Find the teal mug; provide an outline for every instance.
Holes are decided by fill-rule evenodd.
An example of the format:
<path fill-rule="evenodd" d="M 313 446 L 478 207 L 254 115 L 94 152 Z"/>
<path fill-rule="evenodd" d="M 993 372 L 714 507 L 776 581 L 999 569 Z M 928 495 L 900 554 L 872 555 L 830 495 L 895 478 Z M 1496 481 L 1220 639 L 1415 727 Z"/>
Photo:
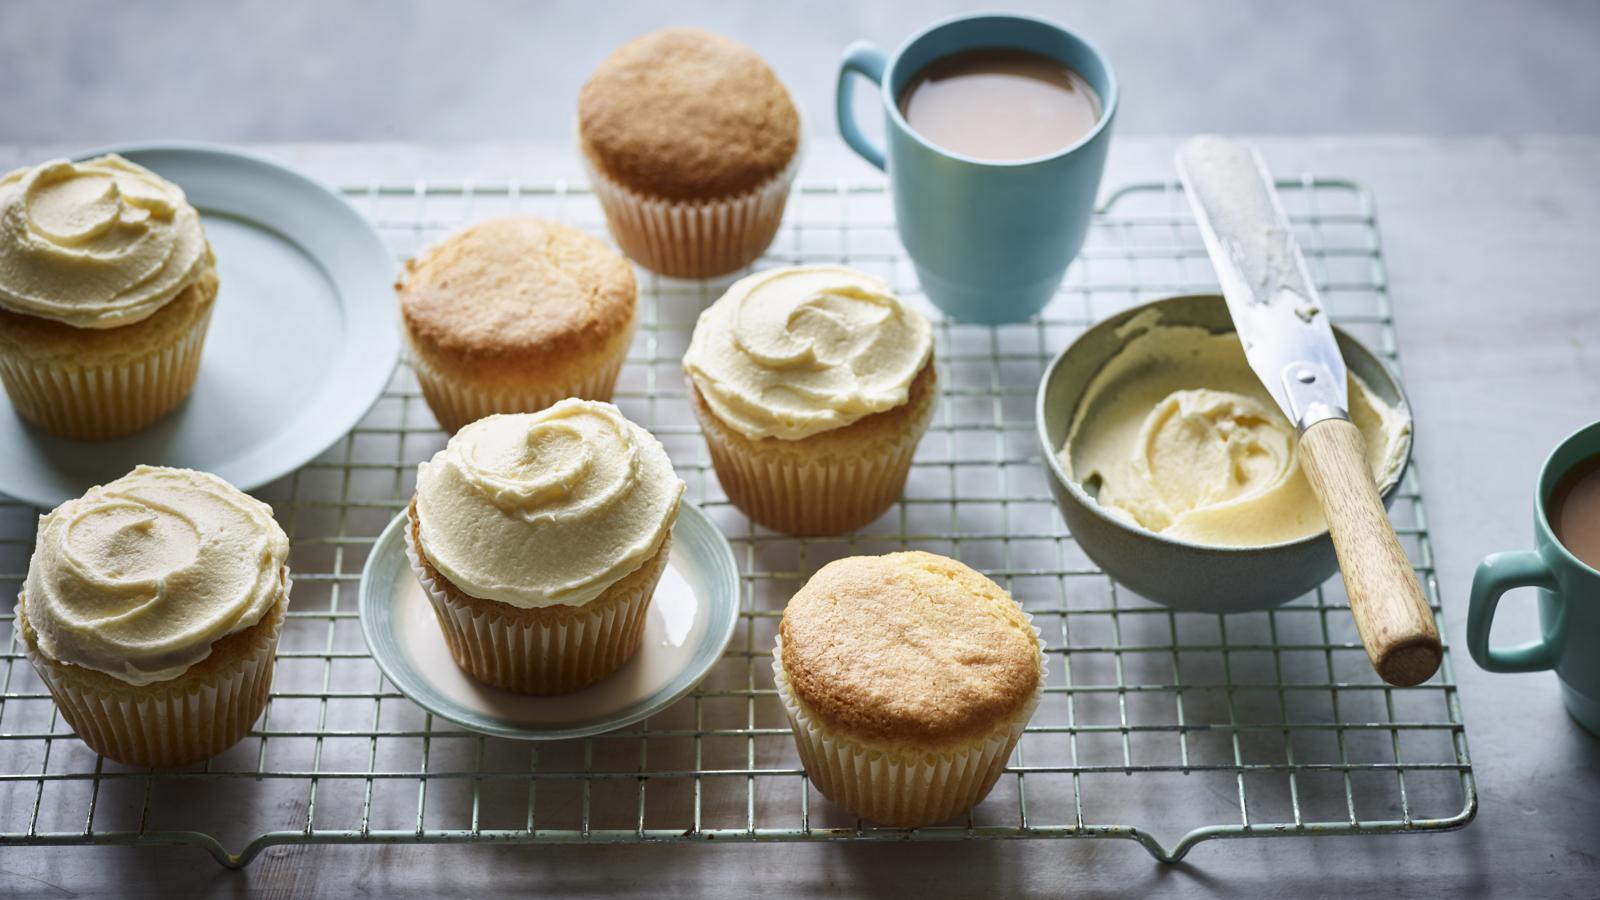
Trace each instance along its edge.
<path fill-rule="evenodd" d="M 864 41 L 849 46 L 842 61 L 837 88 L 836 111 L 841 136 L 859 155 L 888 174 L 899 233 L 928 298 L 948 315 L 967 321 L 990 324 L 1023 321 L 1047 305 L 1087 236 L 1118 105 L 1117 81 L 1103 55 L 1083 38 L 1047 20 L 1016 14 L 981 13 L 942 20 L 907 40 L 892 56 Z M 1048 155 L 1013 161 L 983 160 L 938 148 L 912 130 L 900 112 L 899 97 L 911 80 L 930 63 L 959 51 L 996 48 L 1024 49 L 1053 58 L 1079 73 L 1100 96 L 1102 113 L 1094 128 L 1078 142 Z M 854 74 L 879 84 L 887 143 L 881 146 L 863 135 L 853 114 Z"/>
<path fill-rule="evenodd" d="M 1480 563 L 1472 583 L 1467 628 L 1468 649 L 1480 667 L 1493 672 L 1527 672 L 1554 669 L 1561 682 L 1564 701 L 1571 715 L 1590 732 L 1600 734 L 1600 654 L 1593 649 L 1600 644 L 1600 572 L 1577 558 L 1556 538 L 1547 514 L 1551 494 L 1563 476 L 1577 464 L 1600 453 L 1600 421 L 1574 432 L 1556 448 L 1543 465 L 1534 500 L 1535 550 L 1491 554 Z M 1490 627 L 1502 594 L 1516 587 L 1537 587 L 1542 638 L 1506 649 L 1489 647 Z"/>

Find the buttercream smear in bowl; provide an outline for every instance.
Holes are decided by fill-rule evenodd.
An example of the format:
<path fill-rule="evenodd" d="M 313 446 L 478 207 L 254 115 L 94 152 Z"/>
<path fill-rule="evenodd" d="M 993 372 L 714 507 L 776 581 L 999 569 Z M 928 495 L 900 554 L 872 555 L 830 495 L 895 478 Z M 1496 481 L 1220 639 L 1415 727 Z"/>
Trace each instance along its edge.
<path fill-rule="evenodd" d="M 1337 571 L 1336 555 L 1318 506 L 1299 467 L 1296 434 L 1248 366 L 1223 299 L 1215 294 L 1166 298 L 1113 315 L 1079 336 L 1046 368 L 1036 400 L 1038 436 L 1049 485 L 1074 542 L 1091 561 L 1131 592 L 1177 609 L 1221 613 L 1270 608 L 1311 592 Z M 1396 498 L 1412 444 L 1411 416 L 1402 388 L 1382 360 L 1337 326 L 1333 329 L 1350 373 L 1350 413 L 1367 442 L 1372 472 L 1386 504 Z"/>
<path fill-rule="evenodd" d="M 1223 546 L 1262 546 L 1313 536 L 1326 530 L 1325 519 L 1298 462 L 1296 432 L 1249 367 L 1237 336 L 1232 332 L 1214 333 L 1194 325 L 1162 325 L 1158 309 L 1140 313 L 1117 330 L 1118 336 L 1132 336 L 1090 381 L 1058 456 L 1063 467 L 1108 513 L 1156 533 L 1200 544 Z M 1410 420 L 1378 398 L 1359 377 L 1349 376 L 1349 414 L 1366 439 L 1369 462 L 1376 484 L 1393 483 L 1404 463 Z"/>

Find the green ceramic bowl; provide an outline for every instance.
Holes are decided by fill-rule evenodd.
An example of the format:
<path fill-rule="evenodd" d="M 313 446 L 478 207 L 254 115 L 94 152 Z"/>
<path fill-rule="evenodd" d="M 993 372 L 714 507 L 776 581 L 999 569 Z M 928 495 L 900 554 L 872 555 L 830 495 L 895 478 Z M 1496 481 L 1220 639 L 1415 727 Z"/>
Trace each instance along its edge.
<path fill-rule="evenodd" d="M 1247 547 L 1206 546 L 1160 535 L 1113 517 L 1065 473 L 1057 457 L 1083 393 L 1096 373 L 1133 337 L 1117 335 L 1119 327 L 1146 310 L 1158 309 L 1164 325 L 1195 325 L 1217 334 L 1234 330 L 1223 299 L 1218 294 L 1170 297 L 1122 312 L 1095 325 L 1066 348 L 1046 369 L 1037 393 L 1036 420 L 1043 459 L 1053 493 L 1069 529 L 1086 555 L 1115 580 L 1142 596 L 1180 610 L 1223 613 L 1263 609 L 1277 606 L 1313 590 L 1337 570 L 1336 556 L 1328 533 L 1270 545 Z M 1346 365 L 1382 400 L 1410 419 L 1410 408 L 1399 382 L 1380 359 L 1346 332 L 1334 329 Z M 1391 503 L 1410 461 L 1412 438 L 1406 437 L 1403 464 L 1380 490 L 1386 504 Z"/>

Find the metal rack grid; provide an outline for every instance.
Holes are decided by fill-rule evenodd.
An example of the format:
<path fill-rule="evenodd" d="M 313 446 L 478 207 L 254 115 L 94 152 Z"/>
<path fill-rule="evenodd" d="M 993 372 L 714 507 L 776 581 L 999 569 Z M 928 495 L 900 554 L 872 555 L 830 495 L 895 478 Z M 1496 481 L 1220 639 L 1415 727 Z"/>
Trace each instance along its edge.
<path fill-rule="evenodd" d="M 1052 355 L 1099 317 L 1160 296 L 1215 288 L 1208 263 L 1177 186 L 1130 185 L 1110 196 L 1056 300 L 1037 321 L 992 329 L 935 319 L 942 399 L 935 423 L 921 445 L 903 501 L 873 525 L 842 539 L 791 539 L 750 524 L 721 493 L 686 402 L 678 363 L 697 314 L 731 279 L 690 283 L 641 275 L 641 326 L 616 398 L 628 415 L 659 434 L 697 501 L 730 536 L 744 577 L 742 623 L 729 650 L 698 690 L 664 712 L 622 732 L 540 745 L 477 736 L 430 717 L 387 684 L 368 655 L 355 613 L 359 572 L 375 537 L 411 494 L 415 465 L 444 444 L 406 366 L 359 426 L 309 465 L 261 491 L 291 535 L 296 588 L 268 710 L 248 739 L 215 759 L 180 771 L 144 771 L 101 759 L 72 737 L 16 644 L 8 608 L 0 623 L 0 845 L 179 843 L 202 847 L 227 866 L 243 866 L 269 845 L 304 843 L 592 842 L 1126 838 L 1170 862 L 1209 838 L 1442 831 L 1466 824 L 1478 805 L 1448 650 L 1440 674 L 1419 688 L 1391 688 L 1374 677 L 1355 634 L 1337 579 L 1275 611 L 1224 616 L 1172 612 L 1118 588 L 1083 555 L 1058 518 L 1039 462 L 1031 410 L 1037 379 Z M 1036 618 L 1052 656 L 1047 694 L 998 787 L 965 821 L 910 832 L 861 824 L 833 806 L 807 782 L 772 689 L 768 656 L 785 601 L 818 566 L 840 556 L 917 547 L 957 557 L 1000 580 Z M 1279 185 L 1332 317 L 1396 364 L 1394 335 L 1372 200 L 1357 184 L 1308 176 Z M 516 210 L 604 232 L 597 204 L 581 185 L 418 185 L 347 188 L 403 258 L 467 222 Z M 881 187 L 841 185 L 797 189 L 780 237 L 760 265 L 836 261 L 880 274 L 929 312 L 894 234 L 891 206 Z M 1437 614 L 1439 590 L 1415 471 L 1407 475 L 1392 515 Z M 38 510 L 0 503 L 0 592 L 14 594 L 25 572 Z"/>

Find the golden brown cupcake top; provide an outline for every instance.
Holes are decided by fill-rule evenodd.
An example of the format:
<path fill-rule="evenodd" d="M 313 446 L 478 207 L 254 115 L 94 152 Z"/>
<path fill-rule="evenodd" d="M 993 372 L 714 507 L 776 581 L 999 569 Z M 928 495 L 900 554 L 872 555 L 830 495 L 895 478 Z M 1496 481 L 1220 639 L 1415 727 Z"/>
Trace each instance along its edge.
<path fill-rule="evenodd" d="M 631 265 L 600 240 L 581 231 L 532 217 L 508 217 L 482 222 L 456 234 L 407 263 L 407 276 L 397 287 L 407 331 L 416 350 L 428 357 L 447 360 L 454 370 L 470 374 L 490 375 L 536 362 L 541 366 L 555 365 L 598 351 L 632 324 L 638 291 Z"/>
<path fill-rule="evenodd" d="M 983 737 L 1028 704 L 1038 687 L 1042 667 L 1036 635 L 1016 602 L 997 584 L 958 561 L 925 552 L 903 552 L 874 557 L 852 557 L 832 562 L 818 571 L 788 603 L 780 627 L 782 666 L 796 697 L 825 725 L 855 738 L 932 747 Z"/>
<path fill-rule="evenodd" d="M 651 33 L 626 44 L 601 63 L 579 94 L 579 135 L 586 155 L 605 175 L 641 193 L 676 200 L 711 200 L 751 191 L 784 170 L 799 148 L 799 117 L 787 91 L 764 61 L 748 48 L 728 38 L 702 30 L 677 28 Z"/>

